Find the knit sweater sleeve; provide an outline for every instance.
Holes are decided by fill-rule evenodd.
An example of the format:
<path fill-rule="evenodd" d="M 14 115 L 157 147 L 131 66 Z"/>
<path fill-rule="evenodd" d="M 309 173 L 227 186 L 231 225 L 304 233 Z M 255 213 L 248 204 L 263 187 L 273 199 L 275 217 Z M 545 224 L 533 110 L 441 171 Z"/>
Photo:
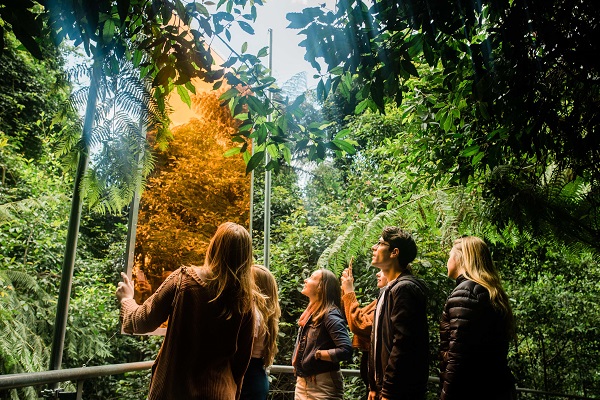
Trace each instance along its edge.
<path fill-rule="evenodd" d="M 126 299 L 121 302 L 121 310 L 120 315 L 123 331 L 132 334 L 134 333 L 141 334 L 153 331 L 166 321 L 170 314 L 178 282 L 181 275 L 181 268 L 169 275 L 154 294 L 145 301 L 142 305 L 138 305 L 134 299 Z"/>
<path fill-rule="evenodd" d="M 364 308 L 360 308 L 354 291 L 342 295 L 342 301 L 346 318 L 350 331 L 356 335 L 364 337 L 368 341 L 371 334 L 373 323 L 374 313 L 376 304 L 376 300 L 375 300 Z"/>

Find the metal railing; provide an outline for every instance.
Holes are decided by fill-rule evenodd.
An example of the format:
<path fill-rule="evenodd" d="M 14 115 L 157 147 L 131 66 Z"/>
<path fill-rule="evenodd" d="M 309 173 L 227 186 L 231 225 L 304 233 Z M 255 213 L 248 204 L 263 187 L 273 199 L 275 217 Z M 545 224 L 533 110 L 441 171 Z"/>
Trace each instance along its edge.
<path fill-rule="evenodd" d="M 39 386 L 61 382 L 65 382 L 69 381 L 77 383 L 77 392 L 69 398 L 80 400 L 82 395 L 82 384 L 85 380 L 103 376 L 116 375 L 125 373 L 150 369 L 153 364 L 153 360 L 133 363 L 116 364 L 101 366 L 84 367 L 40 372 L 0 375 L 0 390 L 6 390 L 34 386 Z M 579 400 L 600 400 L 596 398 L 550 392 L 525 388 L 517 388 L 517 393 L 529 394 L 537 396 L 541 396 Z M 271 374 L 293 374 L 293 366 L 273 365 L 270 370 Z M 346 377 L 360 377 L 360 370 L 348 369 L 342 369 L 341 372 Z M 429 376 L 429 383 L 439 383 L 439 378 Z M 60 393 L 56 392 L 56 398 L 61 398 Z"/>

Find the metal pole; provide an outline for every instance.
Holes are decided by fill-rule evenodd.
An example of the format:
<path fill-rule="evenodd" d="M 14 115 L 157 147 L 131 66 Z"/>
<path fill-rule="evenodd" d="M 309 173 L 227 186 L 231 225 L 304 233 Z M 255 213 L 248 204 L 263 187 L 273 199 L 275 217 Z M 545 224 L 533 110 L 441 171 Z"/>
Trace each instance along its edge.
<path fill-rule="evenodd" d="M 254 170 L 251 171 L 250 190 L 250 196 L 249 203 L 250 201 L 249 214 L 250 214 L 249 219 L 249 233 L 252 240 L 253 234 L 253 222 L 254 208 L 253 204 L 254 198 Z M 251 154 L 254 155 L 254 148 L 255 142 L 253 138 L 252 141 L 252 145 Z"/>
<path fill-rule="evenodd" d="M 138 186 L 135 190 L 133 198 L 130 204 L 128 223 L 128 229 L 125 254 L 126 258 L 125 273 L 131 278 L 131 272 L 134 265 L 135 250 L 135 246 L 140 199 L 141 195 L 142 187 Z M 141 145 L 140 152 L 137 157 L 137 163 L 138 173 L 140 173 L 142 158 L 144 150 L 144 143 L 146 139 L 144 120 L 145 109 L 142 109 L 139 126 L 140 132 L 140 141 Z"/>
<path fill-rule="evenodd" d="M 68 228 L 65 253 L 63 263 L 61 280 L 58 300 L 50 362 L 50 370 L 58 370 L 61 366 L 71 289 L 82 208 L 81 183 L 87 169 L 89 158 L 89 143 L 93 125 L 98 93 L 98 83 L 101 71 L 100 61 L 95 61 L 93 66 L 83 131 L 83 140 L 84 146 L 79 155 L 78 165 L 75 178 Z"/>
<path fill-rule="evenodd" d="M 270 231 L 271 197 L 271 171 L 266 169 L 266 167 L 270 161 L 270 157 L 268 151 L 265 151 L 265 172 L 264 217 L 264 266 L 268 269 L 270 269 Z M 271 75 L 272 71 L 272 58 L 273 48 L 272 46 L 273 30 L 269 27 L 269 70 Z M 271 115 L 267 115 L 267 121 L 271 122 Z M 272 100 L 271 92 L 268 93 L 269 99 Z"/>

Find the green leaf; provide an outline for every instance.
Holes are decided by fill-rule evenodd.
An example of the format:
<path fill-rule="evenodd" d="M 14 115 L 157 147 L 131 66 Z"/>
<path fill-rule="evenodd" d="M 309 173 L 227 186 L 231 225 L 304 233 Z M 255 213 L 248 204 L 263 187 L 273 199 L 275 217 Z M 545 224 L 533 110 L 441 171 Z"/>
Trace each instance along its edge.
<path fill-rule="evenodd" d="M 348 128 L 346 128 L 341 130 L 335 135 L 335 139 L 342 139 L 350 133 L 352 131 Z"/>
<path fill-rule="evenodd" d="M 225 157 L 230 157 L 240 153 L 241 149 L 241 147 L 235 147 L 226 151 L 223 155 Z"/>
<path fill-rule="evenodd" d="M 485 153 L 483 152 L 478 152 L 476 156 L 472 158 L 471 163 L 472 166 L 475 166 L 480 163 L 480 162 L 485 155 Z"/>
<path fill-rule="evenodd" d="M 219 100 L 224 101 L 226 101 L 239 94 L 239 91 L 234 87 L 228 90 L 219 97 Z"/>
<path fill-rule="evenodd" d="M 337 146 L 337 147 L 346 152 L 349 154 L 354 154 L 357 152 L 356 151 L 353 145 L 346 141 L 339 139 L 333 139 L 331 142 Z"/>
<path fill-rule="evenodd" d="M 181 99 L 187 106 L 191 108 L 191 99 L 188 91 L 185 87 L 181 85 L 177 85 L 177 91 Z"/>
<path fill-rule="evenodd" d="M 478 153 L 480 149 L 480 146 L 478 145 L 473 145 L 468 147 L 461 152 L 461 156 L 466 157 L 470 157 Z"/>
<path fill-rule="evenodd" d="M 406 71 L 412 75 L 416 77 L 419 77 L 418 71 L 412 62 L 408 60 L 402 60 L 401 63 L 402 68 Z"/>
<path fill-rule="evenodd" d="M 248 42 L 244 42 L 242 45 L 241 49 L 241 53 L 245 53 L 247 51 L 248 47 Z"/>
<path fill-rule="evenodd" d="M 267 147 L 267 150 L 272 159 L 277 159 L 279 156 L 279 150 L 277 145 L 273 144 L 269 144 Z"/>
<path fill-rule="evenodd" d="M 337 66 L 333 68 L 329 71 L 330 74 L 335 75 L 342 75 L 344 71 L 342 66 Z"/>
<path fill-rule="evenodd" d="M 264 104 L 254 96 L 249 96 L 247 99 L 247 103 L 250 110 L 259 115 L 264 116 L 266 115 L 267 111 L 267 110 Z"/>
<path fill-rule="evenodd" d="M 286 146 L 283 146 L 282 150 L 284 159 L 288 165 L 291 164 L 291 153 L 290 149 Z"/>
<path fill-rule="evenodd" d="M 264 57 L 268 55 L 268 46 L 264 46 L 266 47 L 261 48 L 257 54 L 258 59 L 259 58 Z"/>
<path fill-rule="evenodd" d="M 208 17 L 210 16 L 210 14 L 206 7 L 202 4 L 198 2 L 195 2 L 194 4 L 196 11 L 202 14 L 203 16 Z"/>
<path fill-rule="evenodd" d="M 194 85 L 191 81 L 189 81 L 184 84 L 186 85 L 184 85 L 187 90 L 193 94 L 196 94 L 196 89 Z"/>
<path fill-rule="evenodd" d="M 104 24 L 102 35 L 104 42 L 109 42 L 113 39 L 115 32 L 115 24 L 113 20 L 112 19 L 108 19 Z"/>
<path fill-rule="evenodd" d="M 238 21 L 238 25 L 239 25 L 241 29 L 248 33 L 252 35 L 254 35 L 254 30 L 251 25 L 244 21 Z"/>
<path fill-rule="evenodd" d="M 259 151 L 254 154 L 250 159 L 247 164 L 246 170 L 246 174 L 250 173 L 252 171 L 263 161 L 264 157 L 264 149 L 263 151 Z"/>
<path fill-rule="evenodd" d="M 355 108 L 354 112 L 355 114 L 359 114 L 363 112 L 367 107 L 370 103 L 370 99 L 367 98 L 367 99 L 362 100 Z"/>
<path fill-rule="evenodd" d="M 169 82 L 169 78 L 174 77 L 176 72 L 174 67 L 171 65 L 165 65 L 158 73 L 154 79 L 153 84 L 155 87 L 160 86 L 167 88 Z"/>

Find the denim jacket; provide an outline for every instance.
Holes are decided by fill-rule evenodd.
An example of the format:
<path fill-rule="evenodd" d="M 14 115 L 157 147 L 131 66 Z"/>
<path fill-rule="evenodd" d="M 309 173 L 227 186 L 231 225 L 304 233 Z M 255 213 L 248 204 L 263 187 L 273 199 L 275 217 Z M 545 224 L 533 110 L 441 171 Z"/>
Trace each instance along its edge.
<path fill-rule="evenodd" d="M 340 369 L 340 361 L 351 359 L 352 353 L 352 347 L 346 324 L 339 309 L 335 308 L 330 310 L 326 313 L 318 324 L 312 324 L 312 314 L 305 325 L 300 327 L 297 338 L 295 348 L 295 353 L 297 352 L 297 360 L 294 366 L 296 376 L 304 377 L 313 376 L 325 372 L 336 371 Z M 332 361 L 318 360 L 315 356 L 316 350 L 327 351 Z"/>

